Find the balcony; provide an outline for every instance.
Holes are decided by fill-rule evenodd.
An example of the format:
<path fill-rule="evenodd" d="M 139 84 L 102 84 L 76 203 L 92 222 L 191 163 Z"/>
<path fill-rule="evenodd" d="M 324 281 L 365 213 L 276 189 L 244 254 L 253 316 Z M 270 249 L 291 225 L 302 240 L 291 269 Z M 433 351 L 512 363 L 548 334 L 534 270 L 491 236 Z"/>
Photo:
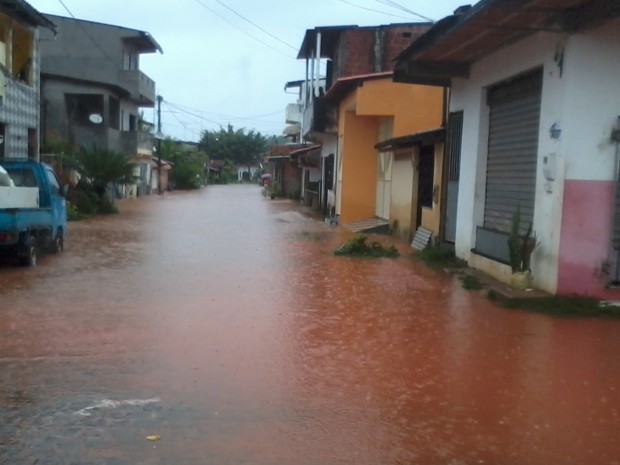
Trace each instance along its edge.
<path fill-rule="evenodd" d="M 312 139 L 313 134 L 337 133 L 337 120 L 335 110 L 326 103 L 323 97 L 314 97 L 308 104 L 304 111 L 303 117 L 302 132 L 303 137 Z"/>
<path fill-rule="evenodd" d="M 129 131 L 122 131 L 120 141 L 120 151 L 127 155 L 135 155 L 139 152 L 144 153 L 152 153 L 154 142 L 153 135 L 145 132 Z"/>
<path fill-rule="evenodd" d="M 155 92 L 155 82 L 142 72 L 138 70 L 121 70 L 119 73 L 119 86 L 124 89 L 130 94 L 129 98 L 135 102 L 140 106 L 150 107 L 154 106 L 156 97 Z"/>
<path fill-rule="evenodd" d="M 111 150 L 120 152 L 128 156 L 136 156 L 139 152 L 146 153 L 152 153 L 153 147 L 153 136 L 147 133 L 132 131 L 121 131 L 102 126 L 97 126 L 75 125 L 73 128 L 73 135 L 76 145 L 96 146 L 106 150 Z"/>
<path fill-rule="evenodd" d="M 286 108 L 286 123 L 291 125 L 298 124 L 302 122 L 303 113 L 303 109 L 302 105 L 297 103 L 288 104 Z"/>

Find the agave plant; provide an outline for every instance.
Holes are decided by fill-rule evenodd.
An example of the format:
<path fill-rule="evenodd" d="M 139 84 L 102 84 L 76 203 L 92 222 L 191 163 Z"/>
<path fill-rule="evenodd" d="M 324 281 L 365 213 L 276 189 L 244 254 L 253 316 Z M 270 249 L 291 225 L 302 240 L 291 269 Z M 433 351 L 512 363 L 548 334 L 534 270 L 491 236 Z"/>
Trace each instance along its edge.
<path fill-rule="evenodd" d="M 538 244 L 536 235 L 532 228 L 532 224 L 530 223 L 524 235 L 520 235 L 521 227 L 521 213 L 519 205 L 513 215 L 510 234 L 507 241 L 509 252 L 510 262 L 513 273 L 518 272 L 526 272 L 530 270 L 531 255 Z"/>

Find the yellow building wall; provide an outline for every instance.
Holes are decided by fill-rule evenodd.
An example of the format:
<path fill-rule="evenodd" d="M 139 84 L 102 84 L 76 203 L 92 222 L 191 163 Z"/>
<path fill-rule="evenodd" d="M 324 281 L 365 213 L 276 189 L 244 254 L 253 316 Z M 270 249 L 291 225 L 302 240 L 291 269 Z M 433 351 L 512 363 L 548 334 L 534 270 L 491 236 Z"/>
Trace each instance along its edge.
<path fill-rule="evenodd" d="M 409 134 L 438 128 L 442 125 L 443 111 L 443 89 L 438 87 L 396 83 L 392 82 L 391 78 L 365 81 L 363 85 L 357 89 L 357 112 L 358 116 L 370 115 L 375 116 L 394 116 L 393 132 L 392 137 L 397 137 Z"/>
<path fill-rule="evenodd" d="M 378 153 L 374 147 L 379 140 L 379 125 L 387 117 L 393 118 L 391 134 L 386 135 L 391 138 L 438 128 L 442 125 L 443 109 L 443 90 L 437 87 L 394 83 L 390 77 L 384 79 L 368 80 L 339 103 L 339 140 L 341 144 L 337 196 L 338 211 L 343 224 L 358 220 L 375 216 Z M 406 191 L 410 191 L 409 202 L 417 186 L 412 186 L 412 180 L 407 175 L 400 173 L 397 180 L 392 180 L 392 193 L 396 193 L 397 205 L 393 198 L 391 205 L 399 213 L 390 213 L 390 220 L 397 219 L 405 229 L 410 228 L 414 213 L 406 213 L 403 198 L 407 196 Z M 437 215 L 437 223 L 441 214 L 433 208 L 429 215 Z M 393 174 L 398 171 L 395 166 Z"/>
<path fill-rule="evenodd" d="M 341 114 L 339 129 L 343 140 L 341 153 L 342 161 L 342 177 L 340 197 L 340 208 L 341 222 L 344 224 L 364 218 L 374 217 L 377 179 L 377 155 L 374 146 L 379 135 L 379 118 L 365 117 L 358 117 L 353 110 L 348 110 Z"/>
<path fill-rule="evenodd" d="M 422 210 L 421 226 L 433 231 L 433 236 L 438 236 L 440 232 L 441 216 L 443 196 L 442 186 L 443 174 L 444 144 L 435 144 L 434 178 L 433 183 L 434 189 L 434 193 L 436 192 L 436 196 L 434 195 L 433 204 L 432 208 L 423 207 Z"/>

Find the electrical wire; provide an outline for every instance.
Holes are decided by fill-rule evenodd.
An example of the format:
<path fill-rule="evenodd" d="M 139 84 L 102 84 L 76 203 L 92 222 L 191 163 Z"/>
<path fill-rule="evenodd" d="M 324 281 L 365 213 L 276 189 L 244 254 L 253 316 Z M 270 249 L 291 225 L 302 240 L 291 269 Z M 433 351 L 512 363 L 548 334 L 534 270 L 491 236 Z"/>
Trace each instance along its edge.
<path fill-rule="evenodd" d="M 220 0 L 214 0 L 219 4 L 230 11 L 237 16 L 261 31 L 279 42 L 296 51 L 297 51 L 297 48 L 290 44 L 282 40 L 268 31 L 257 24 L 248 19 L 235 10 L 230 7 Z"/>
<path fill-rule="evenodd" d="M 226 119 L 234 120 L 255 121 L 260 121 L 264 117 L 285 113 L 284 109 L 259 115 L 247 116 L 240 116 L 207 112 L 175 103 L 167 102 L 167 104 L 179 111 L 194 117 L 217 124 L 218 123 L 203 116 L 203 113 L 205 113 Z M 272 121 L 263 121 L 260 122 L 267 123 L 280 124 L 280 122 Z M 185 110 L 187 109 L 192 111 Z"/>
<path fill-rule="evenodd" d="M 297 58 L 279 50 L 267 43 L 249 33 L 234 23 L 229 20 L 224 16 L 219 13 L 215 10 L 205 4 L 200 0 L 195 0 L 196 4 L 197 3 L 233 27 L 237 29 L 249 37 L 265 46 L 273 51 L 292 59 L 296 59 Z"/>
<path fill-rule="evenodd" d="M 395 8 L 413 15 L 430 22 L 435 22 L 434 20 L 409 9 L 391 0 L 374 0 L 377 2 Z"/>
<path fill-rule="evenodd" d="M 91 41 L 103 54 L 114 66 L 115 68 L 120 69 L 119 65 L 116 60 L 110 56 L 107 52 L 88 31 L 82 24 L 80 20 L 76 17 L 63 1 L 64 0 L 58 0 L 58 1 L 71 17 L 72 19 L 76 20 L 76 24 L 82 31 Z"/>
<path fill-rule="evenodd" d="M 337 0 L 343 3 L 344 3 L 363 10 L 374 12 L 397 18 L 405 18 L 404 16 L 398 15 L 366 7 L 359 5 L 358 5 L 347 0 Z"/>

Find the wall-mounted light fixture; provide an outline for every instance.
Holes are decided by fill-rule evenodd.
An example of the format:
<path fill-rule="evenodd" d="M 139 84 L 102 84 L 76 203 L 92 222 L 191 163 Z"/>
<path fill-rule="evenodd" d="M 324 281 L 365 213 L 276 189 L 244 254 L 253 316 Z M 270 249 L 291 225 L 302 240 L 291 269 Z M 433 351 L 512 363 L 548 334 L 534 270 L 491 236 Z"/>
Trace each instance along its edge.
<path fill-rule="evenodd" d="M 556 123 L 553 123 L 549 130 L 550 135 L 551 139 L 555 140 L 559 140 L 561 136 L 562 131 L 560 126 L 558 122 L 554 122 Z"/>

